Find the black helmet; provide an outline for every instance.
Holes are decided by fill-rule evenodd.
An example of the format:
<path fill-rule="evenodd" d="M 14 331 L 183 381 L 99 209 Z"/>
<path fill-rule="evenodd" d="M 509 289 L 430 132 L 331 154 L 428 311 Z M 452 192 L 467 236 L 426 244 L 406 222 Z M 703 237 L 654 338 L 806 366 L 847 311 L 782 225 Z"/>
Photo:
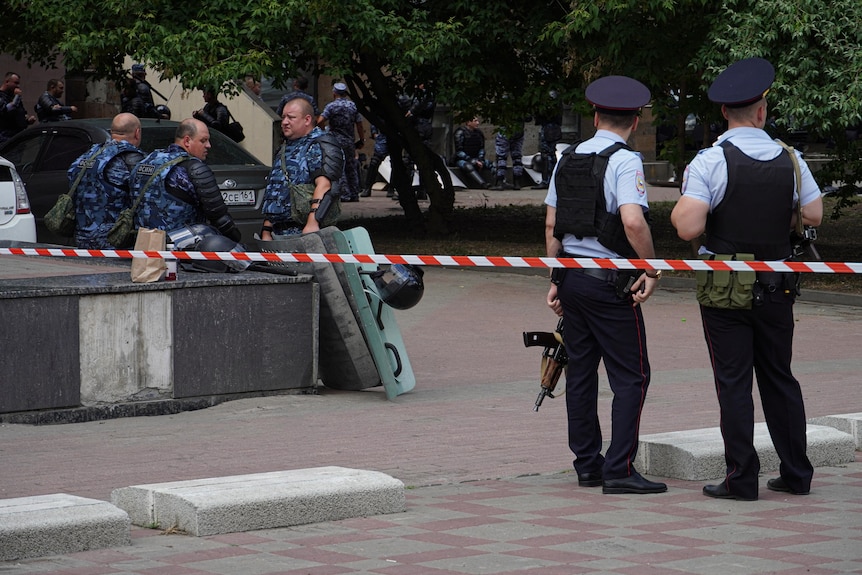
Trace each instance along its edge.
<path fill-rule="evenodd" d="M 170 120 L 171 116 L 171 112 L 167 105 L 158 105 L 154 107 L 158 114 L 160 119 L 165 119 Z"/>
<path fill-rule="evenodd" d="M 372 277 L 382 300 L 393 308 L 404 310 L 411 308 L 420 301 L 424 293 L 423 270 L 419 267 L 406 264 L 392 264 L 388 270 L 383 270 L 373 273 Z"/>
<path fill-rule="evenodd" d="M 196 250 L 199 243 L 206 237 L 212 235 L 220 235 L 214 227 L 207 224 L 191 224 L 166 232 L 170 242 L 174 244 L 175 249 L 181 251 Z"/>
<path fill-rule="evenodd" d="M 250 261 L 222 260 L 191 260 L 193 269 L 200 271 L 222 273 L 243 271 L 250 265 Z M 243 246 L 224 236 L 217 234 L 215 235 L 208 235 L 201 240 L 197 245 L 197 251 L 204 252 L 245 252 Z"/>
<path fill-rule="evenodd" d="M 177 251 L 236 252 L 245 252 L 243 246 L 222 235 L 213 227 L 207 224 L 192 224 L 167 232 L 167 234 Z M 244 271 L 251 263 L 247 261 L 204 260 L 190 260 L 181 262 L 184 269 L 195 271 L 223 273 L 235 271 Z"/>

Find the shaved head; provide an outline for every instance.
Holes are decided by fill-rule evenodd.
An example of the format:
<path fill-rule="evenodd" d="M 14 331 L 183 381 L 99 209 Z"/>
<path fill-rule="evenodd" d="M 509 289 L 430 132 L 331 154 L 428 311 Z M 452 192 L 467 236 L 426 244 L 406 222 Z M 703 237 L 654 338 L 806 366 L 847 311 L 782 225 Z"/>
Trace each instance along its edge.
<path fill-rule="evenodd" d="M 115 116 L 112 121 L 111 128 L 111 135 L 114 140 L 124 140 L 136 146 L 140 146 L 141 132 L 141 124 L 139 118 L 130 113 L 122 113 Z"/>

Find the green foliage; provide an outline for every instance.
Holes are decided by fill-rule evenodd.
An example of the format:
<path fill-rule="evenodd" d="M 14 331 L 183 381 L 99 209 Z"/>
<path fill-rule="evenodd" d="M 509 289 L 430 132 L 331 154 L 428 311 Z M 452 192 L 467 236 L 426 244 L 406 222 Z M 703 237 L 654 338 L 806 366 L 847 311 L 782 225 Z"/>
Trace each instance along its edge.
<path fill-rule="evenodd" d="M 101 77 L 120 79 L 126 54 L 153 67 L 163 78 L 179 78 L 187 86 L 221 86 L 223 91 L 237 90 L 234 80 L 248 74 L 267 76 L 282 86 L 300 70 L 343 77 L 364 115 L 415 158 L 426 181 L 437 181 L 431 174 L 433 160 L 396 106 L 398 95 L 421 81 L 435 88 L 438 101 L 447 103 L 460 119 L 475 115 L 500 126 L 514 126 L 539 108 L 552 88 L 579 112 L 589 112 L 582 91 L 590 81 L 607 74 L 625 74 L 643 81 L 653 93 L 653 115 L 682 129 L 687 114 L 695 113 L 704 124 L 721 120 L 718 108 L 705 99 L 706 87 L 727 64 L 746 56 L 763 55 L 776 65 L 777 79 L 769 100 L 779 126 L 805 129 L 835 143 L 841 163 L 825 173 L 862 181 L 858 152 L 843 135 L 844 128 L 862 123 L 862 1 L 850 0 L 569 0 L 475 2 L 466 0 L 222 0 L 183 3 L 170 0 L 7 0 L 0 49 L 48 65 L 61 53 L 68 68 Z M 429 224 L 443 231 L 455 197 L 450 190 L 431 189 L 432 207 Z M 681 141 L 668 155 L 681 169 L 685 151 Z M 421 220 L 417 205 L 404 205 L 414 224 Z"/>

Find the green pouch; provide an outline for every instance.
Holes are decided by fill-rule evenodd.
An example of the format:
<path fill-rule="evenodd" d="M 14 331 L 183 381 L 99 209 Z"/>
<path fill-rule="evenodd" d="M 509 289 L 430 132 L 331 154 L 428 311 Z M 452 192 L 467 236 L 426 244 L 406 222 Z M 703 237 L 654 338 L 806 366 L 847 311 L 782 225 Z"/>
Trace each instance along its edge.
<path fill-rule="evenodd" d="M 44 224 L 50 231 L 64 237 L 69 237 L 73 236 L 76 228 L 76 213 L 73 198 L 70 194 L 62 194 L 58 198 L 55 204 L 44 216 Z"/>
<path fill-rule="evenodd" d="M 751 309 L 753 300 L 753 287 L 756 280 L 756 271 L 709 271 L 703 270 L 696 272 L 697 286 L 697 300 L 702 306 L 724 309 Z M 699 256 L 699 259 L 727 261 L 735 260 L 742 261 L 754 261 L 754 254 L 712 254 Z"/>
<path fill-rule="evenodd" d="M 129 208 L 122 211 L 106 237 L 108 242 L 117 249 L 125 249 L 133 246 L 136 238 L 136 232 L 133 219 L 134 215 L 134 208 Z"/>

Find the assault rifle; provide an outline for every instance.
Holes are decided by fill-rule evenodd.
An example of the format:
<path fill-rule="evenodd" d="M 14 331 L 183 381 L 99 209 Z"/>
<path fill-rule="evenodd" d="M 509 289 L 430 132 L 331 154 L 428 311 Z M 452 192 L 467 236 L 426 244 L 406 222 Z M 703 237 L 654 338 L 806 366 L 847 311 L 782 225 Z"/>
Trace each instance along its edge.
<path fill-rule="evenodd" d="M 541 387 L 534 406 L 534 411 L 538 411 L 545 397 L 554 398 L 553 392 L 562 373 L 568 362 L 568 358 L 563 341 L 563 321 L 560 317 L 556 330 L 552 332 L 523 332 L 524 342 L 525 347 L 540 346 L 544 347 L 541 364 Z"/>

